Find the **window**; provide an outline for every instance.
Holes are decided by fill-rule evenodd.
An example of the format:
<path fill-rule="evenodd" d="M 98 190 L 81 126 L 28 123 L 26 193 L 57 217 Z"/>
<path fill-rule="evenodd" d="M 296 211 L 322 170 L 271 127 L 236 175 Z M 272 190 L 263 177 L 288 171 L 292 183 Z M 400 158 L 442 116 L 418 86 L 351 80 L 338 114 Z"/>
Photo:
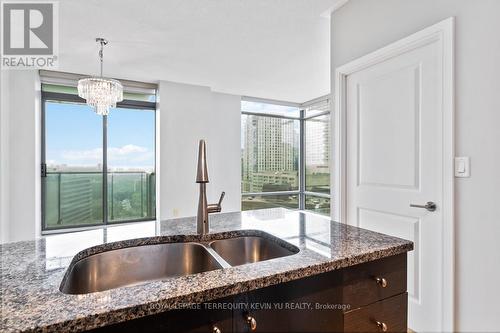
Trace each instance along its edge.
<path fill-rule="evenodd" d="M 323 99 L 318 102 L 306 105 L 279 105 L 263 101 L 243 100 L 241 106 L 242 113 L 241 130 L 242 135 L 241 142 L 242 154 L 241 159 L 242 167 L 242 210 L 247 210 L 278 207 L 310 210 L 321 214 L 330 215 L 330 171 L 329 167 L 330 129 L 329 100 Z"/>
<path fill-rule="evenodd" d="M 318 213 L 330 216 L 330 131 L 330 105 L 328 100 L 321 100 L 305 107 L 304 112 L 304 165 L 305 181 L 304 188 L 305 198 L 304 209 Z"/>
<path fill-rule="evenodd" d="M 42 115 L 43 119 L 42 138 L 42 212 L 43 230 L 61 229 L 121 222 L 151 220 L 156 219 L 155 180 L 155 89 L 148 93 L 124 93 L 124 101 L 111 110 L 109 116 L 99 116 L 78 97 L 74 87 L 43 83 L 42 88 Z"/>

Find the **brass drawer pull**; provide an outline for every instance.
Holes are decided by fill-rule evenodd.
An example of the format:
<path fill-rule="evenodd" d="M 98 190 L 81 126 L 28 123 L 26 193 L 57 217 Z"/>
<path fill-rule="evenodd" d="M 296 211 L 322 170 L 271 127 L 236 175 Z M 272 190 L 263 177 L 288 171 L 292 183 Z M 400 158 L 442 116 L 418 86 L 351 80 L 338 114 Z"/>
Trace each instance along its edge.
<path fill-rule="evenodd" d="M 379 329 L 383 332 L 387 332 L 388 328 L 386 323 L 382 322 L 376 321 L 376 323 Z"/>
<path fill-rule="evenodd" d="M 212 332 L 213 333 L 222 333 L 222 331 L 215 325 L 213 325 Z"/>
<path fill-rule="evenodd" d="M 247 323 L 251 331 L 255 331 L 257 327 L 257 323 L 255 318 L 249 315 L 247 315 L 246 318 Z"/>
<path fill-rule="evenodd" d="M 380 285 L 382 288 L 386 288 L 388 285 L 388 283 L 386 279 L 384 278 L 376 277 L 375 279 L 376 283 Z"/>

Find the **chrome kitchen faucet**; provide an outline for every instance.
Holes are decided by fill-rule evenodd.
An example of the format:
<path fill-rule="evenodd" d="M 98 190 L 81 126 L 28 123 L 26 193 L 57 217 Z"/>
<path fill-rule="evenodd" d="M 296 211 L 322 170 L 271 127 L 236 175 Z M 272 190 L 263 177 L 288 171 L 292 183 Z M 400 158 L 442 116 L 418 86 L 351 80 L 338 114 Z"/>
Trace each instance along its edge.
<path fill-rule="evenodd" d="M 221 212 L 221 204 L 226 192 L 222 192 L 218 204 L 207 204 L 206 189 L 206 185 L 209 181 L 208 176 L 206 154 L 206 144 L 205 140 L 200 140 L 199 145 L 197 171 L 196 183 L 200 183 L 200 189 L 198 206 L 197 217 L 197 234 L 207 234 L 209 231 L 209 223 L 208 216 L 210 213 Z"/>

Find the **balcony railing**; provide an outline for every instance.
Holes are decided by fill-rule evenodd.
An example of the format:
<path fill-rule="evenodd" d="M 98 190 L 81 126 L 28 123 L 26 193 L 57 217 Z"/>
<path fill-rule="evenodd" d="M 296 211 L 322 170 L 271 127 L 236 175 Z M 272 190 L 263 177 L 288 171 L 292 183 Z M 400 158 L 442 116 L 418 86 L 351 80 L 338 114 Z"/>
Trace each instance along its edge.
<path fill-rule="evenodd" d="M 44 208 L 43 212 L 45 228 L 73 227 L 87 225 L 103 224 L 103 172 L 77 172 L 65 171 L 63 172 L 48 172 L 44 182 Z M 155 219 L 155 173 L 136 171 L 126 172 L 108 172 L 107 181 L 107 203 L 108 209 L 107 213 L 109 222 L 120 222 Z"/>

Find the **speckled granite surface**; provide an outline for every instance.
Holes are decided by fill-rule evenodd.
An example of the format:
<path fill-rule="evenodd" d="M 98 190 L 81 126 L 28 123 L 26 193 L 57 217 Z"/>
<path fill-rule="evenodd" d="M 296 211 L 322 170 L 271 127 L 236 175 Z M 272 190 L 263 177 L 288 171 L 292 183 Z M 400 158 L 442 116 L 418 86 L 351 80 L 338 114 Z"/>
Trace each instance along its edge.
<path fill-rule="evenodd" d="M 39 240 L 5 244 L 0 246 L 1 321 L 0 332 L 36 331 L 43 332 L 82 331 L 165 311 L 181 303 L 202 302 L 309 276 L 409 251 L 414 247 L 409 241 L 333 222 L 318 216 L 278 208 L 248 212 L 211 215 L 211 234 L 203 240 L 233 235 L 232 231 L 241 230 L 245 233 L 264 231 L 298 247 L 300 252 L 293 255 L 252 264 L 226 268 L 182 277 L 178 277 L 100 292 L 82 295 L 67 295 L 58 290 L 67 269 L 75 255 L 82 257 L 105 250 L 138 244 L 174 241 L 179 239 L 197 240 L 195 218 L 176 219 L 159 222 L 148 222 L 68 234 L 48 236 Z M 147 240 L 130 240 L 144 237 L 154 237 Z M 175 235 L 189 235 L 186 237 L 179 237 Z"/>

